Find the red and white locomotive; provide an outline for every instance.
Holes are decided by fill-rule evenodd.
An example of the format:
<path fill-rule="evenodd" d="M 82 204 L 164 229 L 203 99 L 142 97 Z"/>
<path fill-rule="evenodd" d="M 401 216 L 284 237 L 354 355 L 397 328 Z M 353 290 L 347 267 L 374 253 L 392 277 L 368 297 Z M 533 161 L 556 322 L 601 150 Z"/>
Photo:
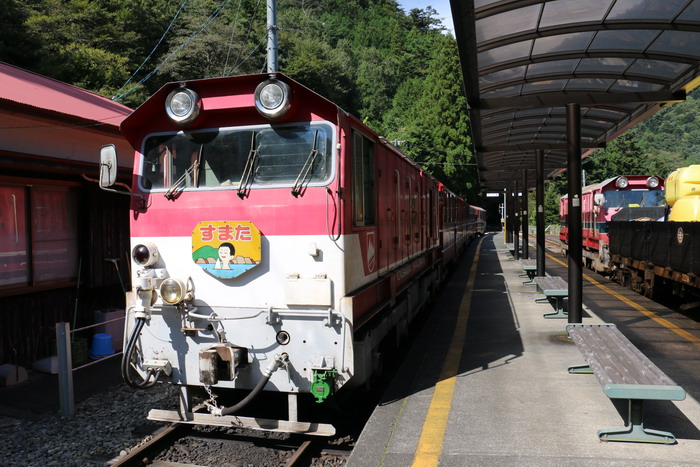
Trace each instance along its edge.
<path fill-rule="evenodd" d="M 610 240 L 608 234 L 608 223 L 612 221 L 614 215 L 616 220 L 631 220 L 629 215 L 625 218 L 620 217 L 621 214 L 633 213 L 633 218 L 657 213 L 665 206 L 664 191 L 664 180 L 655 176 L 617 176 L 583 188 L 581 201 L 583 257 L 586 266 L 599 272 L 612 272 L 610 249 Z M 563 255 L 568 254 L 568 194 L 560 198 L 560 216 L 561 224 L 560 237 Z"/>
<path fill-rule="evenodd" d="M 468 204 L 356 119 L 322 97 L 280 73 L 167 83 L 122 123 L 121 131 L 135 149 L 131 230 L 133 290 L 128 293 L 123 376 L 134 387 L 152 386 L 157 379 L 181 387 L 181 411 L 152 410 L 148 418 L 192 423 L 238 425 L 317 434 L 332 434 L 331 426 L 297 421 L 297 396 L 315 398 L 319 402 L 345 386 L 365 385 L 380 366 L 380 342 L 405 336 L 410 322 L 441 282 L 449 265 L 471 237 L 484 232 L 485 212 Z M 266 421 L 232 415 L 262 390 L 289 394 L 288 420 Z M 117 164 L 114 146 L 106 146 L 101 153 L 101 186 L 106 189 L 114 184 Z M 190 390 L 195 387 L 206 388 L 208 413 L 193 413 Z M 236 405 L 225 407 L 215 397 L 230 389 L 244 389 L 248 395 Z"/>

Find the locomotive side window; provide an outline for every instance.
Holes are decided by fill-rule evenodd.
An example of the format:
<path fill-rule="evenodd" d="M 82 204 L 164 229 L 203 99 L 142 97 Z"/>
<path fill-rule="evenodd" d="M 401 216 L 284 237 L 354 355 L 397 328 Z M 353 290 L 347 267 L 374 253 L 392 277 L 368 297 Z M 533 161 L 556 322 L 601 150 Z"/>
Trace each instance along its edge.
<path fill-rule="evenodd" d="M 375 225 L 375 182 L 374 159 L 374 145 L 370 140 L 355 131 L 353 134 L 353 197 L 354 209 L 353 214 L 354 225 L 360 226 Z"/>
<path fill-rule="evenodd" d="M 155 135 L 148 138 L 145 143 L 141 183 L 145 190 L 188 188 L 238 187 L 243 177 L 247 163 L 251 164 L 252 187 L 291 186 L 301 175 L 305 184 L 329 180 L 332 174 L 332 158 L 333 134 L 330 126 L 314 124 L 282 127 L 234 128 Z"/>

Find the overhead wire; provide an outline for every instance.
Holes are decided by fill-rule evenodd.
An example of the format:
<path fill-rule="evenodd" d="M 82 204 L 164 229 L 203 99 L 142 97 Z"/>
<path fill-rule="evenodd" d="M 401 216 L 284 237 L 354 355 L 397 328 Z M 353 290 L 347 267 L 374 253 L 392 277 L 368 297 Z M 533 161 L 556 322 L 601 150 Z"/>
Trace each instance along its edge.
<path fill-rule="evenodd" d="M 241 57 L 243 49 L 239 49 L 239 52 L 235 62 L 230 71 L 232 72 L 240 68 L 255 51 L 264 40 L 266 40 L 266 36 L 261 41 L 256 44 L 251 52 L 241 61 L 239 61 Z M 251 17 L 249 25 L 248 30 L 245 36 L 246 41 L 250 36 L 252 29 L 254 23 L 258 13 L 261 0 L 258 1 L 253 11 L 253 15 Z"/>
<path fill-rule="evenodd" d="M 125 97 L 136 89 L 141 84 L 142 84 L 149 79 L 156 73 L 174 56 L 192 40 L 211 24 L 221 13 L 230 0 L 223 0 L 219 5 L 198 30 L 193 33 L 181 44 L 172 52 L 155 68 L 137 83 L 127 91 L 118 96 L 114 96 L 113 100 L 117 100 Z"/>
<path fill-rule="evenodd" d="M 172 27 L 189 0 L 184 0 L 182 4 L 181 4 L 173 18 L 163 34 L 151 51 L 145 59 L 127 80 L 116 92 L 115 96 L 112 97 L 112 100 L 116 100 L 119 96 L 119 92 L 126 87 L 148 61 L 163 41 L 168 32 L 172 29 Z"/>
<path fill-rule="evenodd" d="M 238 9 L 237 7 L 236 16 L 232 28 L 228 46 L 227 51 L 225 63 L 222 72 L 222 76 L 226 76 L 226 67 L 228 66 L 228 62 L 231 49 L 236 28 L 238 21 L 242 0 L 239 0 Z"/>

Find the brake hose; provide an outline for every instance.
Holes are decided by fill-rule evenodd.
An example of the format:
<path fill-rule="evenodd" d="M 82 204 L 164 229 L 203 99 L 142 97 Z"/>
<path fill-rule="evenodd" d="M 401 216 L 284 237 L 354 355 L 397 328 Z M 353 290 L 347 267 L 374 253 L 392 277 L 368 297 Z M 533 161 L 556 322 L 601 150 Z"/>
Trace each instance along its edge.
<path fill-rule="evenodd" d="M 121 365 L 121 376 L 129 386 L 138 389 L 144 389 L 149 388 L 155 385 L 160 375 L 161 370 L 149 369 L 146 378 L 141 382 L 134 381 L 131 377 L 130 370 L 130 364 L 134 351 L 136 348 L 136 342 L 145 324 L 146 318 L 138 317 L 134 328 L 130 336 L 123 354 Z"/>
<path fill-rule="evenodd" d="M 243 408 L 260 393 L 269 380 L 272 374 L 282 365 L 288 363 L 288 354 L 285 353 L 275 356 L 275 358 L 263 373 L 263 377 L 256 385 L 250 393 L 242 400 L 233 406 L 220 409 L 219 413 L 215 413 L 213 414 L 222 416 L 231 414 Z"/>

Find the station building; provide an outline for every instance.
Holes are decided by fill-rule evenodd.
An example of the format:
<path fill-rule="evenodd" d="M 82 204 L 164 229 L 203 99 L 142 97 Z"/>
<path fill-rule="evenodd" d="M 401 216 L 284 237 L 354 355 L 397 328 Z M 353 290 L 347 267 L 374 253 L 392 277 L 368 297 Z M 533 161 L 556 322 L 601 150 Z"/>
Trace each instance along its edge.
<path fill-rule="evenodd" d="M 129 215 L 130 197 L 100 190 L 98 184 L 100 147 L 115 142 L 121 153 L 128 154 L 132 149 L 119 132 L 119 123 L 131 113 L 131 109 L 94 93 L 0 62 L 0 365 L 8 363 L 28 367 L 38 360 L 55 354 L 55 322 L 70 322 L 72 328 L 93 324 L 96 311 L 124 308 L 123 286 L 128 287 Z M 130 184 L 131 162 L 126 156 L 120 163 L 120 182 Z M 77 342 L 87 342 L 91 336 L 73 336 Z"/>

